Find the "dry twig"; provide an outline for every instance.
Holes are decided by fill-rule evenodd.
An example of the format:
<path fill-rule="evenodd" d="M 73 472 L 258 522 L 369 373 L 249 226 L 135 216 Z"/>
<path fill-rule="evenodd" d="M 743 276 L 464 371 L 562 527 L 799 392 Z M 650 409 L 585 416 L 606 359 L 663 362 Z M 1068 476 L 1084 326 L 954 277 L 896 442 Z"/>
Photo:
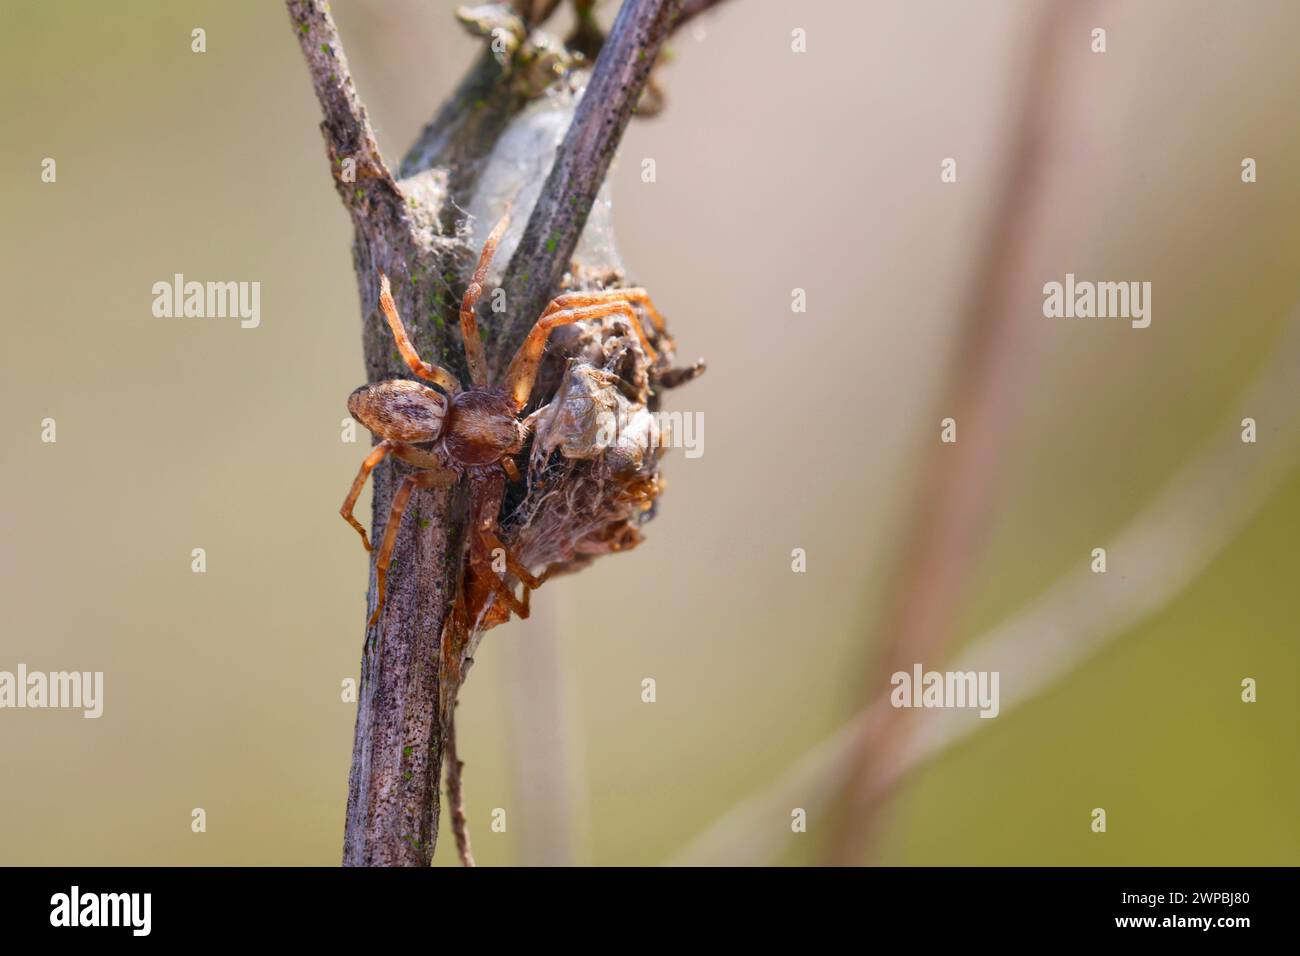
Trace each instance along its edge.
<path fill-rule="evenodd" d="M 354 264 L 360 293 L 368 382 L 407 377 L 377 310 L 379 273 L 393 277 L 393 293 L 417 348 L 441 356 L 461 352 L 447 329 L 456 327 L 454 305 L 475 255 L 456 231 L 456 211 L 510 119 L 527 104 L 527 95 L 506 81 L 506 71 L 487 50 L 407 155 L 398 182 L 382 158 L 349 71 L 333 19 L 325 0 L 287 0 L 287 6 L 324 118 L 322 128 L 336 188 L 354 223 Z M 459 585 L 466 516 L 464 496 L 459 490 L 416 490 L 397 538 L 387 602 L 376 628 L 366 635 L 344 844 L 344 863 L 359 865 L 429 865 L 438 827 L 438 793 L 447 732 L 440 717 L 438 664 L 444 623 Z M 589 88 L 547 187 L 528 227 L 534 240 L 507 276 L 507 289 L 528 291 L 510 295 L 512 329 L 519 339 L 555 290 L 650 67 L 663 41 L 674 9 L 673 0 L 627 0 L 595 65 Z M 395 470 L 385 462 L 375 475 L 373 509 L 382 522 L 397 485 Z M 492 342 L 491 364 L 513 353 L 518 342 L 498 337 Z M 544 16 L 554 5 L 540 0 L 529 5 L 529 15 Z M 374 603 L 374 571 L 372 559 L 370 608 Z"/>
<path fill-rule="evenodd" d="M 471 850 L 464 805 L 463 780 L 464 762 L 459 759 L 457 749 L 454 716 L 448 726 L 446 751 L 448 799 L 452 815 L 451 824 L 459 858 L 463 866 L 470 867 L 476 866 Z"/>

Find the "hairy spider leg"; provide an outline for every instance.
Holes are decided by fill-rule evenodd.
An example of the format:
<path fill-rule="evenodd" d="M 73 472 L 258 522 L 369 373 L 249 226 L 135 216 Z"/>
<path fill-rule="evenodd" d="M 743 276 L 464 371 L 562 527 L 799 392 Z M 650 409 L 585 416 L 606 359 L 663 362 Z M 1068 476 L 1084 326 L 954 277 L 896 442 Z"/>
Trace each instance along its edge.
<path fill-rule="evenodd" d="M 505 477 L 499 474 L 481 474 L 474 482 L 468 579 L 474 582 L 474 603 L 480 612 L 487 607 L 487 599 L 494 593 L 502 598 L 510 611 L 525 620 L 529 615 L 529 589 L 539 587 L 544 579 L 535 576 L 521 564 L 495 533 L 498 515 L 504 493 Z M 507 571 L 517 575 L 524 587 L 522 603 L 496 569 L 493 551 L 498 548 L 504 556 Z"/>
<path fill-rule="evenodd" d="M 526 620 L 530 616 L 529 597 L 530 591 L 525 587 L 522 602 L 489 565 L 486 571 L 481 572 L 490 590 L 498 595 L 505 601 L 509 611 L 522 620 Z"/>
<path fill-rule="evenodd" d="M 565 293 L 559 296 L 548 306 L 543 315 L 559 309 L 576 305 L 586 305 L 606 301 L 622 299 L 640 305 L 645 309 L 658 333 L 666 334 L 664 319 L 653 303 L 647 290 L 641 287 L 631 287 L 592 291 L 580 291 Z"/>
<path fill-rule="evenodd" d="M 539 588 L 549 576 L 545 573 L 539 576 L 534 575 L 518 561 L 514 554 L 490 528 L 480 527 L 478 531 L 478 543 L 477 554 L 472 554 L 471 559 L 479 565 L 481 575 L 486 578 L 490 588 L 503 598 L 512 612 L 521 619 L 529 618 L 531 592 Z M 498 549 L 503 553 L 507 570 L 519 579 L 523 588 L 522 600 L 516 597 L 513 590 L 497 572 L 491 555 Z"/>
<path fill-rule="evenodd" d="M 630 288 L 588 292 L 581 291 L 565 293 L 553 299 L 542 314 L 542 318 L 564 310 L 612 302 L 622 301 L 642 304 L 659 334 L 666 335 L 662 317 L 654 307 L 646 290 L 642 288 Z M 653 364 L 658 358 L 656 351 L 652 348 L 639 320 L 633 311 L 630 323 L 644 350 L 649 361 Z"/>
<path fill-rule="evenodd" d="M 456 477 L 451 471 L 424 471 L 404 478 L 393 498 L 388 521 L 376 561 L 377 596 L 375 609 L 367 624 L 368 628 L 374 627 L 384 606 L 386 597 L 386 579 L 401 520 L 412 492 L 416 487 L 426 488 L 445 487 Z"/>
<path fill-rule="evenodd" d="M 631 305 L 623 299 L 581 307 L 559 309 L 539 318 L 513 358 L 507 371 L 503 387 L 520 412 L 527 404 L 540 366 L 548 336 L 553 328 L 581 321 L 592 320 L 613 314 L 621 314 L 639 331 L 639 325 Z"/>
<path fill-rule="evenodd" d="M 450 394 L 460 390 L 460 383 L 452 373 L 438 366 L 432 365 L 421 360 L 407 334 L 391 294 L 390 284 L 387 275 L 380 271 L 380 293 L 379 304 L 389 326 L 400 354 L 407 365 L 414 374 L 437 385 Z"/>
<path fill-rule="evenodd" d="M 561 308 L 622 299 L 640 305 L 649 316 L 660 338 L 672 342 L 666 331 L 666 327 L 662 316 L 652 302 L 646 289 L 637 288 L 613 289 L 590 293 L 577 292 L 564 294 L 552 301 L 542 316 L 548 315 Z M 704 373 L 706 366 L 701 358 L 689 366 L 668 369 L 660 374 L 659 383 L 663 388 L 674 388 L 687 383 Z M 656 352 L 648 343 L 642 326 L 637 325 L 635 330 L 651 363 L 657 361 Z"/>
<path fill-rule="evenodd" d="M 483 291 L 483 283 L 497 246 L 510 221 L 510 212 L 508 207 L 506 212 L 485 241 L 476 269 L 463 297 L 459 315 L 467 363 L 473 385 L 481 387 L 488 385 L 488 375 L 483 343 L 477 324 L 475 311 L 477 302 Z"/>
<path fill-rule="evenodd" d="M 347 496 L 340 509 L 340 514 L 360 535 L 367 553 L 373 550 L 364 527 L 358 522 L 353 513 L 356 502 L 367 479 L 374 469 L 394 448 L 398 443 L 392 440 L 386 439 L 377 444 L 363 462 Z"/>
<path fill-rule="evenodd" d="M 516 576 L 527 589 L 536 590 L 543 584 L 547 577 L 545 573 L 540 576 L 533 575 L 530 571 L 519 562 L 513 553 L 495 533 L 489 530 L 482 530 L 480 533 L 485 543 L 491 550 L 500 549 L 504 555 L 507 569 Z"/>

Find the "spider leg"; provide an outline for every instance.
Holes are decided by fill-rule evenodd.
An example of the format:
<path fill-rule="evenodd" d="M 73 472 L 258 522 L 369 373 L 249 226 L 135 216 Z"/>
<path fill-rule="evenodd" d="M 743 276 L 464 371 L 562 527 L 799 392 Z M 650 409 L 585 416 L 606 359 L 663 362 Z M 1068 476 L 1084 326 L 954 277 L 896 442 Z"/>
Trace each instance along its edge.
<path fill-rule="evenodd" d="M 356 519 L 353 514 L 354 507 L 367 478 L 384 457 L 391 452 L 398 443 L 387 439 L 378 443 L 363 462 L 347 496 L 340 509 L 340 514 L 360 535 L 367 553 L 373 550 L 364 527 Z"/>
<path fill-rule="evenodd" d="M 392 297 L 390 284 L 387 276 L 381 271 L 379 305 L 386 319 L 400 354 L 407 365 L 414 374 L 439 386 L 450 394 L 460 390 L 460 383 L 452 373 L 438 366 L 432 365 L 421 360 L 407 334 Z"/>
<path fill-rule="evenodd" d="M 514 357 L 507 371 L 503 387 L 520 411 L 526 406 L 539 369 L 549 333 L 555 327 L 615 314 L 622 315 L 640 333 L 640 327 L 631 305 L 626 300 L 612 300 L 586 306 L 570 308 L 560 308 L 538 319 Z"/>
<path fill-rule="evenodd" d="M 525 587 L 522 601 L 516 597 L 511 588 L 489 568 L 487 575 L 490 586 L 506 603 L 511 612 L 521 619 L 527 619 L 530 613 L 529 602 L 529 589 Z"/>
<path fill-rule="evenodd" d="M 547 578 L 547 574 L 536 576 L 520 563 L 509 549 L 492 530 L 480 529 L 478 537 L 478 553 L 474 558 L 479 566 L 479 572 L 490 588 L 504 600 L 510 611 L 521 619 L 528 619 L 530 612 L 530 593 L 541 586 Z M 499 548 L 505 557 L 507 570 L 519 579 L 523 588 L 522 600 L 516 596 L 511 586 L 496 572 L 490 553 Z"/>
<path fill-rule="evenodd" d="M 663 319 L 644 287 L 612 289 L 596 292 L 573 292 L 562 295 L 553 300 L 544 312 L 543 317 L 564 308 L 589 305 L 602 302 L 622 300 L 635 303 L 642 307 L 651 320 L 660 339 L 672 343 Z M 705 371 L 705 362 L 701 359 L 689 366 L 668 369 L 658 374 L 658 382 L 665 389 L 677 387 L 695 379 Z M 641 324 L 633 326 L 651 363 L 657 360 L 656 351 L 649 345 Z M 531 421 L 525 421 L 526 428 Z"/>
<path fill-rule="evenodd" d="M 665 389 L 676 388 L 689 382 L 703 374 L 706 369 L 705 361 L 701 358 L 696 360 L 692 365 L 668 369 L 659 376 L 659 385 Z"/>
<path fill-rule="evenodd" d="M 620 299 L 638 304 L 645 309 L 657 332 L 662 335 L 666 333 L 665 323 L 662 316 L 654 305 L 647 290 L 641 287 L 631 287 L 594 291 L 565 293 L 553 300 L 542 315 L 568 307 L 593 304 Z"/>
<path fill-rule="evenodd" d="M 555 297 L 543 313 L 544 318 L 563 310 L 614 302 L 636 303 L 645 308 L 659 334 L 666 335 L 662 317 L 654 307 L 646 290 L 642 288 L 621 288 L 591 292 L 571 292 Z M 639 318 L 633 309 L 628 318 L 651 364 L 657 361 L 658 355 L 650 344 Z"/>
<path fill-rule="evenodd" d="M 511 551 L 494 532 L 488 530 L 480 531 L 484 544 L 491 550 L 499 549 L 504 553 L 507 569 L 521 580 L 527 589 L 538 589 L 546 579 L 547 575 L 536 576 L 520 563 Z"/>
<path fill-rule="evenodd" d="M 388 520 L 376 561 L 377 596 L 375 609 L 368 622 L 367 628 L 374 627 L 385 604 L 387 574 L 401 521 L 412 491 L 417 487 L 426 488 L 445 487 L 456 477 L 454 472 L 448 471 L 426 471 L 406 476 L 393 497 Z"/>
<path fill-rule="evenodd" d="M 506 212 L 485 241 L 476 269 L 463 297 L 459 315 L 465 354 L 472 382 L 476 386 L 488 385 L 488 375 L 483 343 L 477 324 L 475 310 L 477 302 L 483 291 L 483 283 L 498 243 L 510 223 L 510 212 L 508 207 Z"/>

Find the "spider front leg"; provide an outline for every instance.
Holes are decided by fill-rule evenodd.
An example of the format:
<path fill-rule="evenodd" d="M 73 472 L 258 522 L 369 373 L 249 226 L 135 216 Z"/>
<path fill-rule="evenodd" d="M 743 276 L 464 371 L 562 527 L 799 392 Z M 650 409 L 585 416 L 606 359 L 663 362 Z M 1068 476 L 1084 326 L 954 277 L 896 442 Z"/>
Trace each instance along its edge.
<path fill-rule="evenodd" d="M 667 334 L 664 321 L 645 288 L 614 289 L 597 292 L 573 292 L 562 295 L 553 300 L 544 312 L 543 317 L 565 308 L 590 305 L 604 302 L 622 300 L 640 305 L 651 319 L 661 342 L 666 341 L 671 345 L 672 339 Z M 689 366 L 668 369 L 658 373 L 658 383 L 664 388 L 675 388 L 700 376 L 705 370 L 705 364 L 702 359 Z M 657 354 L 648 341 L 640 321 L 633 323 L 633 327 L 652 365 L 657 361 Z"/>
<path fill-rule="evenodd" d="M 383 458 L 393 450 L 398 443 L 391 440 L 384 440 L 378 443 L 363 462 L 347 496 L 340 509 L 340 514 L 360 535 L 367 553 L 373 550 L 364 527 L 355 518 L 353 513 L 356 502 L 367 479 Z"/>
<path fill-rule="evenodd" d="M 653 303 L 647 290 L 641 287 L 632 287 L 593 291 L 583 291 L 566 293 L 559 296 L 549 304 L 543 315 L 566 308 L 622 299 L 643 306 L 660 336 L 666 334 L 666 327 L 662 316 Z"/>
<path fill-rule="evenodd" d="M 414 374 L 439 386 L 450 394 L 460 390 L 459 380 L 450 372 L 438 366 L 432 365 L 421 360 L 407 334 L 391 294 L 390 284 L 387 275 L 380 272 L 380 294 L 379 303 L 402 358 Z"/>
<path fill-rule="evenodd" d="M 647 349 L 649 348 L 631 305 L 625 300 L 619 299 L 578 307 L 549 309 L 535 324 L 512 360 L 503 383 L 504 389 L 520 411 L 526 406 L 541 363 L 547 339 L 552 329 L 564 325 L 601 318 L 608 315 L 618 314 L 625 318 L 638 333 Z M 558 303 L 566 297 L 561 296 L 554 301 Z M 586 294 L 570 293 L 576 297 Z"/>
<path fill-rule="evenodd" d="M 543 313 L 544 318 L 558 311 L 620 301 L 639 304 L 646 310 L 658 334 L 666 335 L 664 321 L 652 302 L 646 289 L 637 287 L 588 292 L 572 292 L 563 294 L 552 300 Z M 638 317 L 632 312 L 630 322 L 651 364 L 657 361 L 657 354 L 650 344 Z"/>
<path fill-rule="evenodd" d="M 417 487 L 424 488 L 446 487 L 458 479 L 458 475 L 450 469 L 424 471 L 406 476 L 393 497 L 388 521 L 376 560 L 376 605 L 367 625 L 368 629 L 375 626 L 386 601 L 386 578 L 401 521 L 412 491 Z"/>

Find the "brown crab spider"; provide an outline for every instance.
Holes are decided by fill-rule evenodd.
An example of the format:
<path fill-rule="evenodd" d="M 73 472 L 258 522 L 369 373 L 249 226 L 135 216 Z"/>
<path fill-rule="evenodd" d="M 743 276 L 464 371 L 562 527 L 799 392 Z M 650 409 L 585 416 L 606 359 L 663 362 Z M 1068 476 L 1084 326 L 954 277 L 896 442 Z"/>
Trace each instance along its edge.
<path fill-rule="evenodd" d="M 459 315 L 471 385 L 466 390 L 450 371 L 422 361 L 411 342 L 395 306 L 387 276 L 380 272 L 380 305 L 401 356 L 413 374 L 443 391 L 409 380 L 391 380 L 365 385 L 350 394 L 347 405 L 352 416 L 380 439 L 363 462 L 339 513 L 358 532 L 367 551 L 373 550 L 364 528 L 352 514 L 367 477 L 389 454 L 417 469 L 404 477 L 394 497 L 376 560 L 377 600 L 367 627 L 374 627 L 385 604 L 386 577 L 403 513 L 414 489 L 448 487 L 467 475 L 471 483 L 470 573 L 498 594 L 514 614 L 527 618 L 529 593 L 544 580 L 523 567 L 497 535 L 497 522 L 506 480 L 519 480 L 519 471 L 512 457 L 523 449 L 530 427 L 518 417 L 528 403 L 552 328 L 618 314 L 635 331 L 651 363 L 656 357 L 631 304 L 642 305 L 660 333 L 664 323 L 643 288 L 567 293 L 552 300 L 512 359 L 501 384 L 491 384 L 474 311 L 495 249 L 510 220 L 507 213 L 486 240 L 474 275 L 465 293 Z M 522 601 L 492 567 L 494 549 L 504 555 L 506 570 L 519 579 L 524 588 Z"/>

